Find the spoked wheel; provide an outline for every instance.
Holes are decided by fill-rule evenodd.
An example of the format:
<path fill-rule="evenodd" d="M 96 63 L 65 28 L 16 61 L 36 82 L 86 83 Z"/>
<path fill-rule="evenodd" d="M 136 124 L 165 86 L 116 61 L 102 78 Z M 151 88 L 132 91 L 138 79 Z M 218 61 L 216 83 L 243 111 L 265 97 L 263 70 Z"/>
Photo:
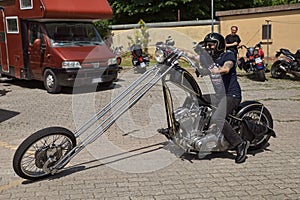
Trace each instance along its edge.
<path fill-rule="evenodd" d="M 273 120 L 271 115 L 269 111 L 265 108 L 264 107 L 263 111 L 261 106 L 256 106 L 249 109 L 248 109 L 239 114 L 239 116 L 241 119 L 245 119 L 250 120 L 256 123 L 268 126 L 268 127 L 273 128 Z M 267 134 L 264 135 L 251 141 L 250 145 L 249 150 L 255 150 L 260 149 L 266 146 L 271 136 Z"/>
<path fill-rule="evenodd" d="M 73 133 L 67 129 L 60 127 L 50 127 L 38 131 L 33 134 L 23 141 L 16 151 L 13 160 L 13 168 L 16 174 L 25 179 L 35 180 L 46 176 L 50 174 L 49 167 L 53 166 L 65 155 L 73 149 L 76 145 L 76 139 Z"/>

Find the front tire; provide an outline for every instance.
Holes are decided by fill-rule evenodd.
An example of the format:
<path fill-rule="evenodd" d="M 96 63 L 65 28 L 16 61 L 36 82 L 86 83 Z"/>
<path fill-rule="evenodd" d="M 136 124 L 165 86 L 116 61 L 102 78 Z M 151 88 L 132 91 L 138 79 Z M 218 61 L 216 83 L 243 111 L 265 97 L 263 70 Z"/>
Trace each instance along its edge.
<path fill-rule="evenodd" d="M 271 128 L 273 128 L 273 120 L 271 114 L 268 109 L 264 107 L 263 110 L 261 105 L 252 105 L 254 106 L 250 106 L 246 109 L 239 112 L 237 116 L 238 117 L 242 119 L 243 119 L 247 118 L 249 121 L 249 118 L 253 121 L 260 124 L 265 125 Z M 256 150 L 264 148 L 268 143 L 269 140 L 271 136 L 267 134 L 268 135 L 261 136 L 260 138 L 256 138 L 254 141 L 250 141 L 250 145 L 249 150 Z"/>
<path fill-rule="evenodd" d="M 276 61 L 271 67 L 271 76 L 274 78 L 278 79 L 282 79 L 286 76 L 286 72 L 282 69 L 281 68 L 282 62 L 280 61 Z"/>
<path fill-rule="evenodd" d="M 61 87 L 58 83 L 58 80 L 54 72 L 50 69 L 46 69 L 44 73 L 44 86 L 45 88 L 48 92 L 53 94 L 58 93 L 61 91 Z"/>
<path fill-rule="evenodd" d="M 44 129 L 43 129 L 36 132 L 23 141 L 15 152 L 13 160 L 13 168 L 16 174 L 21 177 L 25 179 L 34 180 L 42 178 L 47 176 L 51 173 L 45 171 L 44 169 L 55 165 L 59 160 L 76 146 L 76 139 L 73 133 L 67 129 L 60 127 L 49 127 Z"/>

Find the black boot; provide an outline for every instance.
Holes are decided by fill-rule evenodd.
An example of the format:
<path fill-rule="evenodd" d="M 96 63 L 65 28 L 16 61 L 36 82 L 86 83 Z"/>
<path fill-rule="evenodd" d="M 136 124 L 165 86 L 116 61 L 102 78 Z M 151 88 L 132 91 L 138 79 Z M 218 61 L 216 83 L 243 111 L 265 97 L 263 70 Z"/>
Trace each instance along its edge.
<path fill-rule="evenodd" d="M 170 140 L 171 139 L 172 139 L 170 128 L 160 128 L 162 129 L 158 129 L 157 131 L 165 136 L 166 138 Z"/>
<path fill-rule="evenodd" d="M 237 156 L 236 154 L 235 162 L 237 163 L 241 163 L 245 162 L 246 158 L 247 151 L 249 147 L 250 143 L 249 141 L 244 141 L 240 143 L 236 148 Z"/>

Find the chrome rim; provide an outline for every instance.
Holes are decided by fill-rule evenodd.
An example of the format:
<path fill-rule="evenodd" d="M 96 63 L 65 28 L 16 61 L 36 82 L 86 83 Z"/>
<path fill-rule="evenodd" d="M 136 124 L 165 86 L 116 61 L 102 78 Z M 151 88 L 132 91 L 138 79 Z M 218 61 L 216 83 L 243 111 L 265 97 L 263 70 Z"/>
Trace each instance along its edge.
<path fill-rule="evenodd" d="M 269 126 L 270 124 L 270 123 L 267 117 L 264 113 L 260 113 L 262 112 L 257 110 L 253 110 L 251 111 L 250 111 L 243 115 L 242 118 L 243 119 L 247 117 L 247 118 L 251 118 L 254 122 L 256 122 L 260 124 Z M 251 143 L 250 146 L 256 146 L 262 143 L 266 138 L 270 137 L 269 135 L 265 135 L 260 138 L 261 139 L 256 140 L 256 143 L 254 144 Z"/>
<path fill-rule="evenodd" d="M 48 173 L 43 170 L 43 168 L 47 161 L 47 167 L 53 166 L 60 158 L 68 153 L 73 147 L 72 142 L 68 137 L 64 135 L 56 134 L 57 135 L 52 135 L 42 138 L 31 145 L 26 151 L 22 157 L 20 165 L 22 172 L 28 176 L 35 177 L 45 176 Z M 52 162 L 49 163 L 50 159 Z"/>
<path fill-rule="evenodd" d="M 54 77 L 50 74 L 49 74 L 46 79 L 46 83 L 49 88 L 52 88 L 53 87 L 55 82 Z"/>

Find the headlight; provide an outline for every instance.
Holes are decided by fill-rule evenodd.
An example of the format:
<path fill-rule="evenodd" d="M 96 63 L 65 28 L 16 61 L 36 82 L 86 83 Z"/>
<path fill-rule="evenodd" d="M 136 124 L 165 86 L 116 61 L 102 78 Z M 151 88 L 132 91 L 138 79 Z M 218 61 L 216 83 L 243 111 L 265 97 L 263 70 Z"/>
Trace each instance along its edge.
<path fill-rule="evenodd" d="M 164 53 L 162 50 L 159 49 L 155 51 L 155 58 L 158 63 L 163 63 L 165 58 Z"/>
<path fill-rule="evenodd" d="M 111 65 L 117 65 L 117 59 L 116 58 L 112 58 L 108 60 L 108 66 Z"/>
<path fill-rule="evenodd" d="M 77 61 L 65 61 L 63 62 L 62 63 L 62 68 L 68 69 L 71 68 L 81 68 L 81 66 L 79 62 Z"/>

